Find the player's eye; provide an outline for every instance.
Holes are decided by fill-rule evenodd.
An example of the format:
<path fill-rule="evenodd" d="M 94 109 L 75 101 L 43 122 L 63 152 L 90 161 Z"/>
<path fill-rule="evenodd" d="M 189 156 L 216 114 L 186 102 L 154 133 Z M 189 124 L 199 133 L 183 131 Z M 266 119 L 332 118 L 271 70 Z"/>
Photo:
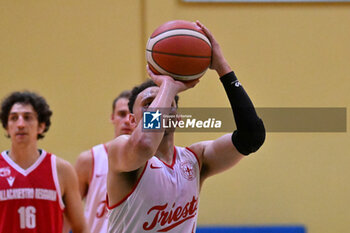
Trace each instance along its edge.
<path fill-rule="evenodd" d="M 32 114 L 25 114 L 23 117 L 24 120 L 26 121 L 30 121 L 34 119 L 36 117 Z"/>
<path fill-rule="evenodd" d="M 26 115 L 22 118 L 25 118 L 23 119 L 27 121 L 31 120 L 32 117 L 27 115 Z"/>
<path fill-rule="evenodd" d="M 146 102 L 143 107 L 148 108 L 151 104 L 151 102 Z"/>
<path fill-rule="evenodd" d="M 16 115 L 10 115 L 9 118 L 10 121 L 16 121 L 18 118 L 18 116 Z"/>
<path fill-rule="evenodd" d="M 127 113 L 123 111 L 121 112 L 119 112 L 118 115 L 123 118 L 126 117 Z"/>

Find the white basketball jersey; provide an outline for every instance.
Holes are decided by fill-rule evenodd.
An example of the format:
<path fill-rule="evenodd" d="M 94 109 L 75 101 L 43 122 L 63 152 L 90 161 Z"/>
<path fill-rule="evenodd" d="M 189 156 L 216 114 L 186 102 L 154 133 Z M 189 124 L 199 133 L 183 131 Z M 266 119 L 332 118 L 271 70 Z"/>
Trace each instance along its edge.
<path fill-rule="evenodd" d="M 106 197 L 107 189 L 106 182 L 107 184 L 108 161 L 108 156 L 106 147 L 102 144 L 95 146 L 91 149 L 93 160 L 93 171 L 86 198 L 85 208 L 84 213 L 87 224 L 89 229 L 91 233 L 102 233 L 107 232 L 108 221 L 107 212 Z"/>
<path fill-rule="evenodd" d="M 166 164 L 154 156 L 147 161 L 146 165 L 135 186 L 128 196 L 118 203 L 113 206 L 109 207 L 109 233 L 144 233 L 157 232 L 180 233 L 194 233 L 196 230 L 196 225 L 198 213 L 199 195 L 200 184 L 199 183 L 199 162 L 197 156 L 187 148 L 174 147 L 173 165 Z"/>

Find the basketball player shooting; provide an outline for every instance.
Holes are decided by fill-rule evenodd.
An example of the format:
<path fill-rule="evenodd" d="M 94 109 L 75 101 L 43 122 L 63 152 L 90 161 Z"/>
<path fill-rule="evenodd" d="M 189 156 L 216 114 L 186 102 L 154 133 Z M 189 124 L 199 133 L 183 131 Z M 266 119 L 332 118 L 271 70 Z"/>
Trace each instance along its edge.
<path fill-rule="evenodd" d="M 197 21 L 198 26 L 202 28 L 211 42 L 213 50 L 211 68 L 216 71 L 223 85 L 229 99 L 237 127 L 233 133 L 224 135 L 215 140 L 198 142 L 185 148 L 174 146 L 174 130 L 166 131 L 148 132 L 142 129 L 142 112 L 144 108 L 159 109 L 170 108 L 176 105 L 174 99 L 177 94 L 192 88 L 197 84 L 198 80 L 186 82 L 177 81 L 170 76 L 162 75 L 155 75 L 148 67 L 148 72 L 153 81 L 144 83 L 132 90 L 132 95 L 129 100 L 130 118 L 131 124 L 137 125 L 132 134 L 118 137 L 111 143 L 109 154 L 109 168 L 107 182 L 109 217 L 109 233 L 150 232 L 169 232 L 173 233 L 186 232 L 196 232 L 200 187 L 206 178 L 224 171 L 234 166 L 245 156 L 258 150 L 265 140 L 265 129 L 262 121 L 257 115 L 252 102 L 234 74 L 222 53 L 219 45 L 207 28 Z"/>

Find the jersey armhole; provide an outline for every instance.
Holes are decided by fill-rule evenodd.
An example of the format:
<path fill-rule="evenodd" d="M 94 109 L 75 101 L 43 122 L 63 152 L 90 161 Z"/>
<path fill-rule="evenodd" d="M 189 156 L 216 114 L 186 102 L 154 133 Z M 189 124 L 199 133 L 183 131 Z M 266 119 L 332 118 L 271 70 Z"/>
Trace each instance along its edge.
<path fill-rule="evenodd" d="M 88 193 L 89 187 L 92 181 L 95 174 L 94 175 L 95 171 L 95 157 L 93 148 L 89 151 L 91 151 L 92 167 L 91 165 L 91 176 L 89 178 L 89 184 L 88 189 L 86 193 Z"/>
<path fill-rule="evenodd" d="M 192 153 L 195 157 L 197 160 L 199 168 L 201 168 L 201 164 L 199 159 L 196 153 L 188 147 L 185 148 Z"/>
<path fill-rule="evenodd" d="M 56 156 L 54 155 L 52 155 L 51 160 L 52 173 L 55 186 L 57 191 L 58 199 L 59 204 L 61 208 L 61 210 L 64 210 L 65 208 L 65 206 L 62 199 L 62 195 L 59 182 L 57 171 Z"/>
<path fill-rule="evenodd" d="M 143 176 L 146 169 L 148 165 L 148 161 L 147 161 L 143 170 L 131 191 L 122 199 L 120 201 L 115 204 L 111 206 L 109 205 L 108 194 L 107 192 L 106 198 L 107 204 L 107 208 L 110 210 L 115 208 L 122 204 L 123 202 L 127 200 L 129 196 L 131 196 L 133 192 L 134 192 L 138 185 L 140 181 Z"/>

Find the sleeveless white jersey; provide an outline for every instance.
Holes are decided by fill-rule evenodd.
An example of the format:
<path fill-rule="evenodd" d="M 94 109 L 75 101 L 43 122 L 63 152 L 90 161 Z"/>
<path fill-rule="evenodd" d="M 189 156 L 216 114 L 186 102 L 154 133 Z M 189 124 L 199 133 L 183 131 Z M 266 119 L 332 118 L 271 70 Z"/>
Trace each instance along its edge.
<path fill-rule="evenodd" d="M 172 165 L 168 165 L 163 162 L 154 156 L 148 160 L 144 169 L 140 177 L 132 191 L 122 200 L 109 208 L 109 220 L 108 233 L 144 233 L 157 232 L 180 233 L 194 233 L 196 230 L 196 225 L 198 213 L 199 195 L 200 184 L 199 183 L 199 162 L 197 156 L 187 148 L 175 147 Z"/>
<path fill-rule="evenodd" d="M 108 164 L 108 156 L 106 147 L 102 144 L 95 146 L 91 149 L 93 160 L 93 170 L 86 198 L 84 214 L 89 229 L 91 233 L 103 233 L 107 232 L 108 221 L 107 212 L 106 198 L 107 188 L 106 184 L 107 180 Z"/>

